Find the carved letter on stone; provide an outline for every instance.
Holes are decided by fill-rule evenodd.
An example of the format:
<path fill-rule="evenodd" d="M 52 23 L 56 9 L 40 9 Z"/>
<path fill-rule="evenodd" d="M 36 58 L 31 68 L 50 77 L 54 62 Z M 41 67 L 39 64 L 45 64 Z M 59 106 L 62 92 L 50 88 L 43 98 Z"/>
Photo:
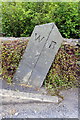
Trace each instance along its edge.
<path fill-rule="evenodd" d="M 55 41 L 51 41 L 51 45 L 50 43 L 49 48 L 55 49 L 54 48 L 57 43 Z"/>
<path fill-rule="evenodd" d="M 35 34 L 35 40 L 38 40 L 40 43 L 44 38 L 45 37 L 40 38 L 42 37 L 36 33 Z"/>

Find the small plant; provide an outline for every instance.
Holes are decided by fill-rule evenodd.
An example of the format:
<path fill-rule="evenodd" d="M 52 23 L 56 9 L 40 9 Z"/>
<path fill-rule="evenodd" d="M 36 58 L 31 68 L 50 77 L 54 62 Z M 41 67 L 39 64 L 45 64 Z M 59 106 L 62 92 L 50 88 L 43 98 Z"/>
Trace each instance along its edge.
<path fill-rule="evenodd" d="M 12 81 L 11 77 L 7 77 L 7 81 L 8 83 L 12 83 Z"/>

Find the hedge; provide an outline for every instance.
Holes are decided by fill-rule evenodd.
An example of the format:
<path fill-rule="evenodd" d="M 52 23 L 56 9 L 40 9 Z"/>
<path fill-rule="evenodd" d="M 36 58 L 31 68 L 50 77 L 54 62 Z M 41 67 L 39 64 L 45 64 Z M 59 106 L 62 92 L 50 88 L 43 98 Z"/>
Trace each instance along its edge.
<path fill-rule="evenodd" d="M 17 40 L 13 41 L 3 41 L 2 44 L 1 51 L 2 65 L 2 73 L 3 79 L 7 80 L 8 82 L 12 82 L 13 75 L 15 72 L 18 66 L 23 54 L 28 42 L 28 40 L 24 41 L 25 40 Z"/>
<path fill-rule="evenodd" d="M 80 19 L 78 11 L 79 7 L 78 9 L 79 3 L 77 2 L 2 2 L 2 32 L 6 34 L 6 36 L 21 37 L 25 37 L 30 36 L 36 24 L 37 25 L 53 22 L 56 24 L 59 30 L 63 37 L 68 38 L 79 38 L 79 23 Z"/>
<path fill-rule="evenodd" d="M 66 44 L 67 45 L 62 45 L 59 50 L 51 67 L 44 82 L 44 84 L 46 87 L 51 89 L 52 88 L 68 88 L 74 86 L 78 86 L 78 80 L 77 82 L 78 76 L 77 71 L 79 71 L 79 67 L 76 63 L 79 58 L 78 53 L 79 55 L 80 48 L 76 48 L 73 46 L 68 45 Z M 1 47 L 2 51 L 2 74 L 3 78 L 9 82 L 13 82 L 12 79 L 15 72 L 18 66 L 23 54 L 28 43 L 28 40 L 23 41 L 19 40 L 14 41 L 2 42 L 2 49 Z"/>

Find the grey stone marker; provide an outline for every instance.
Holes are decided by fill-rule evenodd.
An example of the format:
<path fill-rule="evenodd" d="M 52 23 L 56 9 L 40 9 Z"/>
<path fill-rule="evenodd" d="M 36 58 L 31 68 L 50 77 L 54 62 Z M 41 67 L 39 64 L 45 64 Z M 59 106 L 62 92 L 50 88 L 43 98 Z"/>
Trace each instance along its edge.
<path fill-rule="evenodd" d="M 44 80 L 48 72 L 58 50 L 63 40 L 63 39 L 59 31 L 58 30 L 58 29 L 54 23 L 49 23 L 47 24 L 35 26 L 34 30 L 31 36 L 31 38 L 29 42 L 28 47 L 26 49 L 22 59 L 19 66 L 18 70 L 17 70 L 15 75 L 14 76 L 13 81 L 28 84 L 34 86 L 32 87 L 40 88 L 43 83 Z"/>

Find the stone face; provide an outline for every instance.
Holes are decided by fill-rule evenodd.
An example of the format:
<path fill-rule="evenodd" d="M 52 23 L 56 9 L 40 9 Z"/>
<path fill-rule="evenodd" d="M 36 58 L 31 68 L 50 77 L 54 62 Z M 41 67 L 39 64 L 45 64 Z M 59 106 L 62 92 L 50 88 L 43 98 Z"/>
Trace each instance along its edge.
<path fill-rule="evenodd" d="M 36 87 L 41 87 L 41 85 L 42 85 L 45 78 L 47 74 L 54 59 L 56 54 L 57 53 L 59 48 L 60 48 L 61 42 L 62 44 L 63 39 L 60 34 L 56 26 L 55 25 L 52 31 L 49 36 L 48 40 L 47 40 L 45 45 L 42 51 L 38 61 L 36 65 L 35 64 L 35 69 L 33 71 L 29 80 L 29 84 Z"/>
<path fill-rule="evenodd" d="M 15 75 L 13 79 L 17 82 L 17 81 L 21 83 L 24 83 L 32 85 L 34 87 L 39 87 L 37 88 L 41 87 L 46 76 L 55 57 L 56 53 L 57 53 L 60 46 L 63 40 L 63 39 L 56 26 L 54 23 L 47 23 L 49 24 L 40 25 L 35 27 L 30 40 L 27 48 L 26 49 L 22 59 L 19 66 L 18 70 L 17 70 Z"/>

